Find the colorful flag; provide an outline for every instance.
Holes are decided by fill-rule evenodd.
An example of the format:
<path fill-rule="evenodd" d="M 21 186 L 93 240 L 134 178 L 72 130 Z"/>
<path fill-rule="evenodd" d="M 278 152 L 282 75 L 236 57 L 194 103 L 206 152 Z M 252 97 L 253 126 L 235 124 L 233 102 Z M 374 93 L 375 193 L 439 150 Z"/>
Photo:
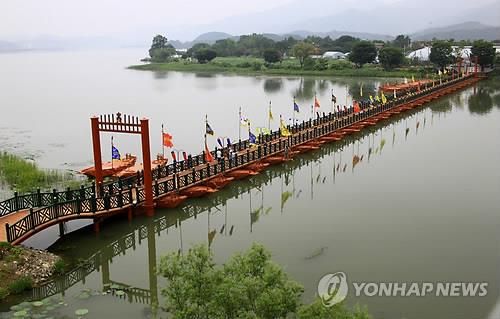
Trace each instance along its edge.
<path fill-rule="evenodd" d="M 337 100 L 336 96 L 332 93 L 332 102 L 335 103 L 337 102 Z"/>
<path fill-rule="evenodd" d="M 166 147 L 173 147 L 172 138 L 172 136 L 171 135 L 167 133 L 163 133 L 163 145 Z"/>
<path fill-rule="evenodd" d="M 314 102 L 314 107 L 316 108 L 320 108 L 320 104 L 317 98 L 316 97 L 315 95 Z"/>
<path fill-rule="evenodd" d="M 207 140 L 205 138 L 205 162 L 209 163 L 213 161 L 214 159 L 214 158 L 210 152 L 209 148 L 208 150 Z"/>
<path fill-rule="evenodd" d="M 250 121 L 246 118 L 245 119 L 242 115 L 240 118 L 240 125 L 243 126 L 248 126 L 250 125 Z"/>
<path fill-rule="evenodd" d="M 250 130 L 249 132 L 249 142 L 252 144 L 256 144 L 256 137 Z"/>
<path fill-rule="evenodd" d="M 413 75 L 412 76 L 412 82 L 415 82 L 415 79 Z"/>
<path fill-rule="evenodd" d="M 273 120 L 273 116 L 272 111 L 273 110 L 269 109 L 269 120 Z"/>
<path fill-rule="evenodd" d="M 116 159 L 120 160 L 121 158 L 119 151 L 115 146 L 112 146 L 112 159 Z"/>
<path fill-rule="evenodd" d="M 380 97 L 377 95 L 376 94 L 375 100 L 378 102 L 380 102 Z"/>
<path fill-rule="evenodd" d="M 360 112 L 360 107 L 358 102 L 356 101 L 355 100 L 353 104 L 354 112 L 355 114 L 359 112 Z"/>
<path fill-rule="evenodd" d="M 393 94 L 394 98 L 396 99 L 397 98 L 396 89 L 394 89 Z"/>
<path fill-rule="evenodd" d="M 441 70 L 438 70 L 438 75 L 441 76 L 442 74 Z"/>
<path fill-rule="evenodd" d="M 298 104 L 294 101 L 293 106 L 295 112 L 299 113 L 299 108 Z"/>
<path fill-rule="evenodd" d="M 221 139 L 219 138 L 217 138 L 217 143 L 221 146 L 219 147 L 223 147 L 223 143 Z"/>
<path fill-rule="evenodd" d="M 337 105 L 337 112 L 338 112 L 342 111 L 340 109 L 340 105 Z"/>
<path fill-rule="evenodd" d="M 226 146 L 229 147 L 232 145 L 230 139 L 231 138 L 227 138 L 227 139 L 226 143 L 227 141 Z"/>
<path fill-rule="evenodd" d="M 214 136 L 212 135 L 214 135 L 214 131 L 213 130 L 208 123 L 207 121 L 206 124 L 206 134 Z"/>
<path fill-rule="evenodd" d="M 184 150 L 182 153 L 184 161 L 187 161 L 188 159 L 187 154 Z"/>
<path fill-rule="evenodd" d="M 384 93 L 382 91 L 382 94 L 381 99 L 383 104 L 386 104 L 387 103 L 387 99 Z"/>
<path fill-rule="evenodd" d="M 283 120 L 280 121 L 280 125 L 281 135 L 284 137 L 290 136 L 292 135 L 289 131 L 286 126 L 283 122 Z"/>
<path fill-rule="evenodd" d="M 262 133 L 265 135 L 271 135 L 271 133 L 269 129 L 264 127 L 262 128 L 261 129 Z"/>
<path fill-rule="evenodd" d="M 372 104 L 374 101 L 374 99 L 372 95 L 370 95 L 369 98 Z"/>

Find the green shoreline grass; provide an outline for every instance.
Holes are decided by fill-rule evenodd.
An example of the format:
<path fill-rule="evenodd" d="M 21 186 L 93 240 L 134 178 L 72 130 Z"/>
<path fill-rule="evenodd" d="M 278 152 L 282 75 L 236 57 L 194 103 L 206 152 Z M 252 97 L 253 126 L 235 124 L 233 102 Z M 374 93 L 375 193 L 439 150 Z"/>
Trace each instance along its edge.
<path fill-rule="evenodd" d="M 13 191 L 18 191 L 19 193 L 23 193 L 34 190 L 37 188 L 46 188 L 62 184 L 69 187 L 76 187 L 80 185 L 81 181 L 75 181 L 73 175 L 55 170 L 42 170 L 34 163 L 26 160 L 16 155 L 10 154 L 6 152 L 0 152 L 0 179 L 5 181 Z"/>
<path fill-rule="evenodd" d="M 263 59 L 248 57 L 219 57 L 208 63 L 204 64 L 182 60 L 162 63 L 150 63 L 146 64 L 129 66 L 128 69 L 154 71 L 169 71 L 211 73 L 237 74 L 240 75 L 262 75 L 325 76 L 375 77 L 398 77 L 398 78 L 415 76 L 420 78 L 424 72 L 422 68 L 405 68 L 388 71 L 376 65 L 366 65 L 361 68 L 355 68 L 350 62 L 343 60 L 332 60 L 328 61 L 328 69 L 324 70 L 308 70 L 301 68 L 297 60 L 289 59 L 285 60 L 280 64 L 276 64 L 266 67 Z"/>
<path fill-rule="evenodd" d="M 191 72 L 221 73 L 243 75 L 285 75 L 308 76 L 341 76 L 364 77 L 396 77 L 398 78 L 415 76 L 420 75 L 420 72 L 414 72 L 407 70 L 402 70 L 386 71 L 381 69 L 369 68 L 353 69 L 331 70 L 331 69 L 322 71 L 314 70 L 271 69 L 266 69 L 258 71 L 248 68 L 232 67 L 225 67 L 209 64 L 184 64 L 176 62 L 169 63 L 153 63 L 141 65 L 133 65 L 128 67 L 127 69 L 153 71 L 168 71 Z"/>

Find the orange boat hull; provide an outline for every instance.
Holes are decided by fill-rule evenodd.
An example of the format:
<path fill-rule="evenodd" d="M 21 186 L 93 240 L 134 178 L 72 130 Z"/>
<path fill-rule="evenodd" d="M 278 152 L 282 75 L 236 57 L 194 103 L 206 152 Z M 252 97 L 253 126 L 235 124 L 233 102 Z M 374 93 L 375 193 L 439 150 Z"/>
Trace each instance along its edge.
<path fill-rule="evenodd" d="M 157 207 L 162 208 L 174 208 L 181 204 L 183 202 L 188 198 L 188 196 L 176 194 L 170 194 L 163 197 L 156 202 Z"/>
<path fill-rule="evenodd" d="M 213 178 L 206 182 L 205 185 L 211 188 L 218 189 L 220 189 L 224 187 L 234 179 L 233 177 L 219 176 L 214 178 Z"/>
<path fill-rule="evenodd" d="M 189 197 L 200 197 L 210 193 L 218 192 L 216 191 L 218 190 L 207 186 L 203 186 L 199 185 L 201 186 L 193 186 L 181 191 L 181 195 L 183 195 Z"/>
<path fill-rule="evenodd" d="M 236 180 L 242 179 L 247 177 L 256 175 L 259 173 L 249 169 L 238 169 L 227 173 L 226 175 L 230 177 L 232 177 Z"/>

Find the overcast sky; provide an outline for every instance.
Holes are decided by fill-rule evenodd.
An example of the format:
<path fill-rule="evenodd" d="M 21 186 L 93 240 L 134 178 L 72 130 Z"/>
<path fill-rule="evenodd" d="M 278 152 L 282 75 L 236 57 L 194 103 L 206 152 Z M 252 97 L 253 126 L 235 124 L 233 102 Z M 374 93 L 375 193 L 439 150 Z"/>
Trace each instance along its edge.
<path fill-rule="evenodd" d="M 276 9 L 275 17 L 277 23 L 281 23 L 285 20 L 297 19 L 297 17 L 290 18 L 286 14 L 280 15 L 281 8 L 296 7 L 300 5 L 310 7 L 312 10 L 299 10 L 305 19 L 320 15 L 327 15 L 334 11 L 353 9 L 369 10 L 379 5 L 421 3 L 426 0 L 249 0 L 245 1 L 233 0 L 151 0 L 138 1 L 133 0 L 0 0 L 0 40 L 10 40 L 45 35 L 66 37 L 83 36 L 106 36 L 121 35 L 129 33 L 148 33 L 155 29 L 164 30 L 170 28 L 180 36 L 182 28 L 191 28 L 196 25 L 209 25 L 221 20 L 237 16 Z M 444 0 L 453 3 L 453 7 L 461 7 L 478 6 L 485 3 L 495 2 L 495 0 Z M 400 21 L 406 25 L 411 21 Z M 232 30 L 220 30 L 230 32 Z"/>

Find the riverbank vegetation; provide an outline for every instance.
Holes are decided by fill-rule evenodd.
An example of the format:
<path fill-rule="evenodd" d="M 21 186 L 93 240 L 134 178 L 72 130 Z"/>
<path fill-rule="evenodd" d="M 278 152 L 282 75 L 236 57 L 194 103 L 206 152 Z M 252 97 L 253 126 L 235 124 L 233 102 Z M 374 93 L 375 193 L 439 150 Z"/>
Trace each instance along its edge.
<path fill-rule="evenodd" d="M 38 188 L 48 188 L 56 186 L 74 187 L 78 187 L 82 182 L 75 180 L 73 174 L 56 170 L 41 170 L 33 161 L 25 159 L 19 156 L 5 152 L 0 152 L 0 179 L 8 184 L 10 189 L 22 193 L 34 190 Z"/>
<path fill-rule="evenodd" d="M 128 68 L 140 70 L 230 73 L 256 75 L 260 74 L 279 75 L 355 76 L 372 77 L 426 77 L 455 62 L 458 49 L 468 43 L 460 42 L 457 50 L 451 48 L 454 41 L 441 41 L 412 43 L 408 36 L 400 35 L 392 41 L 365 41 L 349 36 L 342 36 L 334 40 L 329 37 L 310 36 L 302 40 L 290 37 L 277 41 L 260 34 L 254 34 L 219 40 L 212 44 L 198 43 L 186 51 L 176 51 L 167 38 L 160 35 L 155 36 L 149 53 L 150 57 L 142 60 L 149 63 L 142 65 L 135 65 Z M 471 52 L 478 57 L 481 66 L 491 65 L 496 57 L 492 43 L 484 41 L 474 41 Z M 429 62 L 405 57 L 410 48 L 418 48 L 425 45 L 432 46 Z"/>
<path fill-rule="evenodd" d="M 371 318 L 366 310 L 359 307 L 350 310 L 342 303 L 329 307 L 324 307 L 319 299 L 311 304 L 303 304 L 300 299 L 304 288 L 298 283 L 290 279 L 281 267 L 271 261 L 271 255 L 262 245 L 254 244 L 247 252 L 233 256 L 223 265 L 219 267 L 215 264 L 212 254 L 206 246 L 197 246 L 191 249 L 185 254 L 172 253 L 160 258 L 159 273 L 167 279 L 167 284 L 162 290 L 162 294 L 165 298 L 165 310 L 177 319 L 200 318 L 260 318 L 264 319 L 287 318 L 309 319 L 316 318 L 366 319 Z"/>
<path fill-rule="evenodd" d="M 60 258 L 53 254 L 43 251 L 35 250 L 19 246 L 13 246 L 4 242 L 0 242 L 0 300 L 7 298 L 10 295 L 19 295 L 30 289 L 35 285 L 47 279 L 53 275 L 61 271 L 64 263 Z"/>

